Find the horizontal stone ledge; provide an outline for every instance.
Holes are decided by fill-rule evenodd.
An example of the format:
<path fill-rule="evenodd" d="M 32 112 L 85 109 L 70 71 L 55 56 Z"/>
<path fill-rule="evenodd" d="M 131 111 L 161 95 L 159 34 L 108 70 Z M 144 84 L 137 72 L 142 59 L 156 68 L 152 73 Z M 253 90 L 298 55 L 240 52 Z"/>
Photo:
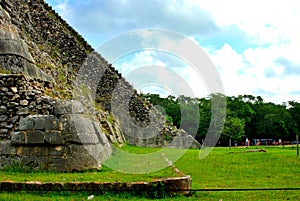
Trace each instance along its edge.
<path fill-rule="evenodd" d="M 191 176 L 182 176 L 184 177 L 167 178 L 157 179 L 153 181 L 147 182 L 50 182 L 44 183 L 37 181 L 26 182 L 22 182 L 4 181 L 0 182 L 0 191 L 18 191 L 22 190 L 29 191 L 79 191 L 104 192 L 110 191 L 115 192 L 142 192 L 146 194 L 151 196 L 151 193 L 156 192 L 164 192 L 169 195 L 189 195 L 191 192 Z"/>

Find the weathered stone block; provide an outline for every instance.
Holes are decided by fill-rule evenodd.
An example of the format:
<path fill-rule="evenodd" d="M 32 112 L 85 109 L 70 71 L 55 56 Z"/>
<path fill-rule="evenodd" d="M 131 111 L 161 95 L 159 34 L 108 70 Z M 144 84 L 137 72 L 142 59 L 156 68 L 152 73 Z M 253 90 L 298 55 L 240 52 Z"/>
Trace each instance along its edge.
<path fill-rule="evenodd" d="M 8 131 L 9 133 L 8 129 L 4 128 L 5 129 L 0 129 L 0 135 L 4 136 L 2 135 L 8 135 Z"/>
<path fill-rule="evenodd" d="M 69 142 L 73 142 L 87 144 L 97 144 L 99 141 L 98 137 L 93 124 L 92 121 L 87 118 L 86 118 L 81 115 L 75 114 L 73 115 L 64 115 L 61 117 L 61 121 L 63 126 L 62 131 L 62 135 L 65 140 Z"/>
<path fill-rule="evenodd" d="M 61 128 L 63 136 L 66 134 L 76 133 L 76 129 L 73 119 L 73 115 L 62 115 L 59 120 L 60 124 L 61 124 Z"/>
<path fill-rule="evenodd" d="M 118 143 L 117 138 L 116 140 L 115 136 L 111 135 L 109 135 L 109 138 L 112 143 Z"/>
<path fill-rule="evenodd" d="M 45 135 L 45 139 L 44 139 L 46 143 L 53 144 L 62 144 L 62 139 L 61 132 L 57 131 L 46 131 L 44 137 Z"/>
<path fill-rule="evenodd" d="M 41 130 L 45 129 L 45 126 L 46 116 L 44 116 L 40 117 L 32 118 L 32 119 L 34 123 L 34 129 Z"/>
<path fill-rule="evenodd" d="M 9 32 L 1 30 L 0 35 L 1 33 L 1 38 L 5 38 L 5 40 L 1 40 L 0 43 L 1 47 L 0 52 L 2 54 L 11 54 L 20 56 L 24 58 L 25 58 L 33 63 L 34 63 L 34 61 L 31 56 L 26 43 L 22 40 L 20 40 L 18 36 L 13 32 Z"/>
<path fill-rule="evenodd" d="M 101 144 L 105 144 L 109 143 L 109 142 L 106 135 L 103 133 L 101 128 L 100 127 L 99 123 L 97 122 L 92 122 L 93 124 L 94 129 L 96 134 L 98 138 L 98 142 Z"/>
<path fill-rule="evenodd" d="M 34 128 L 34 119 L 32 118 L 24 117 L 26 118 L 21 118 L 19 122 L 19 130 L 33 130 Z"/>
<path fill-rule="evenodd" d="M 4 92 L 8 92 L 10 90 L 6 87 L 0 87 L 0 91 Z M 2 83 L 2 86 L 4 86 L 8 83 Z"/>
<path fill-rule="evenodd" d="M 45 129 L 46 130 L 59 130 L 59 122 L 57 118 L 56 118 L 52 115 L 37 115 L 33 117 L 35 126 L 34 125 L 35 129 L 41 130 Z"/>
<path fill-rule="evenodd" d="M 32 147 L 24 147 L 26 146 L 22 147 L 21 149 L 18 149 L 18 155 L 20 156 L 24 156 L 22 157 L 27 156 L 34 156 L 34 154 L 38 151 L 34 151 L 34 148 Z"/>
<path fill-rule="evenodd" d="M 10 88 L 13 93 L 17 93 L 18 92 L 18 88 L 16 87 L 10 87 Z"/>
<path fill-rule="evenodd" d="M 11 101 L 18 101 L 20 97 L 20 95 L 18 94 L 14 94 L 12 98 L 11 97 Z"/>
<path fill-rule="evenodd" d="M 1 141 L 0 144 L 0 155 L 16 155 L 16 149 L 13 145 L 12 147 L 10 141 Z"/>
<path fill-rule="evenodd" d="M 28 106 L 29 102 L 26 100 L 21 100 L 20 103 L 20 105 L 24 106 Z"/>
<path fill-rule="evenodd" d="M 6 122 L 1 122 L 0 125 L 0 129 L 2 127 L 3 128 L 7 126 L 9 124 Z"/>
<path fill-rule="evenodd" d="M 22 156 L 23 147 L 21 146 L 19 147 L 17 147 L 17 154 L 16 152 L 17 156 Z"/>
<path fill-rule="evenodd" d="M 72 170 L 72 167 L 68 166 L 67 163 L 67 159 L 58 157 L 59 158 L 49 158 L 48 162 L 48 166 L 49 170 L 57 171 L 62 172 L 69 171 L 67 170 Z"/>
<path fill-rule="evenodd" d="M 44 143 L 44 133 L 41 131 L 35 130 L 37 131 L 27 131 L 26 138 L 25 142 L 27 143 L 25 144 L 39 144 Z"/>
<path fill-rule="evenodd" d="M 11 98 L 12 97 L 14 96 L 14 93 L 10 92 L 6 92 L 6 95 Z M 13 104 L 14 104 L 14 103 L 13 102 Z"/>
<path fill-rule="evenodd" d="M 5 115 L 7 112 L 7 108 L 4 106 L 0 106 L 0 115 Z"/>
<path fill-rule="evenodd" d="M 101 162 L 104 160 L 100 157 L 103 150 L 103 146 L 101 149 L 101 146 L 97 145 L 88 145 L 82 146 L 84 145 L 78 145 L 72 144 L 68 146 L 68 150 L 67 153 L 69 157 L 68 156 L 67 166 L 69 169 L 69 171 L 77 170 L 92 169 L 100 169 L 101 167 Z"/>
<path fill-rule="evenodd" d="M 3 122 L 7 120 L 8 118 L 8 116 L 6 115 L 1 115 L 0 118 L 0 122 Z"/>
<path fill-rule="evenodd" d="M 20 120 L 20 124 L 19 129 L 22 130 L 45 130 L 59 130 L 59 122 L 57 118 L 52 115 L 33 115 L 25 118 L 21 118 Z"/>
<path fill-rule="evenodd" d="M 35 163 L 36 159 L 35 161 L 35 156 L 27 156 L 25 157 L 21 157 L 21 163 L 23 163 L 25 165 L 31 164 Z"/>
<path fill-rule="evenodd" d="M 14 144 L 25 144 L 26 136 L 25 132 L 13 132 L 11 136 L 11 143 Z"/>
<path fill-rule="evenodd" d="M 65 146 L 60 146 L 52 147 L 53 146 L 49 147 L 49 154 L 50 158 L 58 156 L 62 156 L 60 157 L 66 156 L 66 150 Z"/>
<path fill-rule="evenodd" d="M 11 129 L 15 126 L 12 124 L 7 124 L 5 127 L 5 128 L 10 129 Z"/>
<path fill-rule="evenodd" d="M 53 116 L 51 115 L 47 117 L 45 121 L 45 129 L 48 130 L 59 130 L 59 120 Z"/>
<path fill-rule="evenodd" d="M 72 100 L 73 101 L 57 101 L 55 105 L 55 113 L 56 115 L 71 114 L 82 114 L 84 112 L 84 108 L 81 102 Z"/>
<path fill-rule="evenodd" d="M 15 116 L 11 118 L 11 121 L 13 124 L 17 122 L 19 118 L 19 116 Z"/>
<path fill-rule="evenodd" d="M 7 105 L 8 108 L 11 108 L 19 106 L 19 103 L 13 102 L 8 102 Z"/>
<path fill-rule="evenodd" d="M 1 104 L 6 104 L 8 101 L 8 97 L 5 96 L 5 93 L 4 96 L 1 92 L 0 95 L 0 96 L 2 100 L 1 99 Z"/>
<path fill-rule="evenodd" d="M 30 114 L 30 111 L 28 107 L 19 107 L 17 113 L 17 115 L 26 115 Z"/>
<path fill-rule="evenodd" d="M 32 147 L 28 146 L 26 147 L 22 147 L 22 149 L 18 150 L 18 155 L 23 156 L 29 156 L 44 157 L 48 157 L 49 155 L 49 148 L 47 147 Z"/>

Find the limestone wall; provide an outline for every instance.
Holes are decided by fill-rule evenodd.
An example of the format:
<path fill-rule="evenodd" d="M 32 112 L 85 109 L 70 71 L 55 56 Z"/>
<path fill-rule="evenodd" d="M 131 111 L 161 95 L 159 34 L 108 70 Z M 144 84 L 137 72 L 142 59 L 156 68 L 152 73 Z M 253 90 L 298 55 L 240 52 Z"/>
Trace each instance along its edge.
<path fill-rule="evenodd" d="M 91 120 L 85 116 L 85 110 L 83 106 L 80 102 L 54 99 L 46 95 L 47 90 L 51 90 L 51 83 L 35 79 L 22 75 L 18 75 L 0 74 L 0 168 L 17 163 L 22 163 L 37 169 L 43 168 L 47 170 L 66 171 L 81 170 L 94 168 L 97 169 L 101 168 L 101 163 L 109 157 L 112 151 L 111 146 L 98 121 Z"/>

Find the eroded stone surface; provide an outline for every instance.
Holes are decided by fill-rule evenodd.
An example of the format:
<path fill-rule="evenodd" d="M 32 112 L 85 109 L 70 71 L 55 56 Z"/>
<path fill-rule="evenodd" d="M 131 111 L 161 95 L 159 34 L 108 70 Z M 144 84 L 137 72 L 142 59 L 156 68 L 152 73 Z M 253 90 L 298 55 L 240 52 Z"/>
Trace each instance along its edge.
<path fill-rule="evenodd" d="M 104 183 L 98 182 L 64 182 L 66 183 L 58 182 L 54 182 L 44 183 L 36 181 L 26 182 L 23 183 L 19 182 L 5 181 L 7 182 L 0 182 L 0 189 L 8 191 L 24 190 L 43 191 L 54 191 L 58 190 L 62 191 L 77 191 L 102 192 L 110 191 L 119 192 L 128 192 L 134 194 L 140 194 L 143 192 L 145 196 L 153 197 L 157 198 L 158 195 L 167 195 L 171 196 L 178 195 L 191 195 L 191 179 L 188 175 L 183 177 L 159 179 L 155 181 L 145 182 L 114 182 L 112 183 L 108 182 Z"/>
<path fill-rule="evenodd" d="M 45 168 L 49 170 L 64 171 L 81 171 L 87 169 L 97 169 L 101 168 L 101 163 L 105 161 L 112 153 L 112 148 L 104 133 L 100 127 L 98 122 L 85 117 L 83 105 L 77 101 L 65 101 L 53 99 L 45 96 L 44 91 L 45 87 L 50 85 L 42 81 L 21 75 L 4 75 L 0 74 L 0 84 L 1 88 L 0 105 L 0 156 L 6 156 L 5 160 L 0 160 L 0 168 L 9 165 L 13 164 L 17 161 L 27 164 L 33 164 L 37 168 Z M 21 104 L 22 100 L 26 100 L 29 104 Z M 35 89 L 31 88 L 32 83 L 36 84 Z M 13 101 L 10 97 L 15 97 Z"/>

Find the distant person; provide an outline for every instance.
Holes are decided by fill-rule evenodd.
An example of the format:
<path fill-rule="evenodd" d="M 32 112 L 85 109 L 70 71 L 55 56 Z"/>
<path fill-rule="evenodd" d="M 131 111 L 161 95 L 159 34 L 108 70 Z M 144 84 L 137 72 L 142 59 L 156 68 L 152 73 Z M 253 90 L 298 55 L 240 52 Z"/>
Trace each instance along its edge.
<path fill-rule="evenodd" d="M 281 145 L 282 144 L 282 140 L 280 138 L 278 144 Z"/>
<path fill-rule="evenodd" d="M 245 143 L 246 146 L 248 146 L 248 138 L 246 138 Z"/>

